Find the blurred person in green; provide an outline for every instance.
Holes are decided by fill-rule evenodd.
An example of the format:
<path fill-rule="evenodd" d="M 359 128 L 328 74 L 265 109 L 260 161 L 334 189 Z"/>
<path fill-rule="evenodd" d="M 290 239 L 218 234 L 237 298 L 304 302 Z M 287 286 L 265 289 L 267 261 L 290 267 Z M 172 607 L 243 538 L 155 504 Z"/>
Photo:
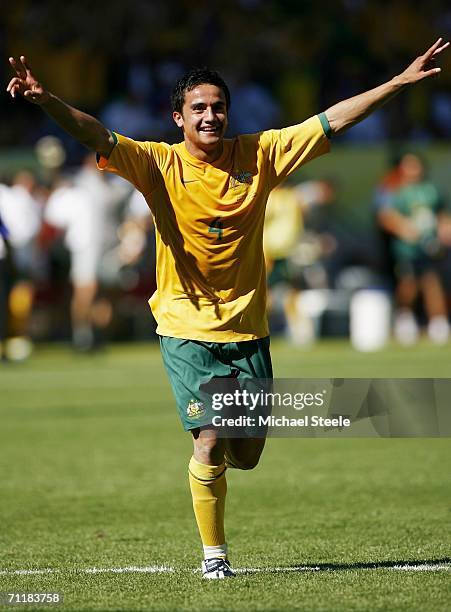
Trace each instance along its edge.
<path fill-rule="evenodd" d="M 417 323 L 413 311 L 417 298 L 421 294 L 428 323 L 428 336 L 434 343 L 443 344 L 447 342 L 450 333 L 445 295 L 437 264 L 445 249 L 451 245 L 451 218 L 437 187 L 427 178 L 425 165 L 419 156 L 412 153 L 405 153 L 400 161 L 399 170 L 402 176 L 402 183 L 399 189 L 392 194 L 389 205 L 385 210 L 386 225 L 390 228 L 393 238 L 391 247 L 394 260 L 396 281 L 395 296 L 397 309 L 394 331 L 397 338 L 402 344 L 414 344 L 418 335 Z"/>

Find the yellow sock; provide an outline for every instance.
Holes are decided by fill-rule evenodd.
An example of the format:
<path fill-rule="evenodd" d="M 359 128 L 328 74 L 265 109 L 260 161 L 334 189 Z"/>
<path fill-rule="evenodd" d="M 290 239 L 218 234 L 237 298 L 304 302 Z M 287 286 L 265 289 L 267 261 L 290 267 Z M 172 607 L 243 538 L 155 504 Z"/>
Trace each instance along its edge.
<path fill-rule="evenodd" d="M 225 475 L 226 468 L 224 463 L 218 466 L 205 465 L 200 463 L 192 456 L 189 465 L 189 479 L 193 502 L 194 511 L 199 531 L 204 548 L 205 558 L 211 557 L 210 552 L 214 556 L 227 556 L 224 531 L 224 515 L 227 486 Z"/>

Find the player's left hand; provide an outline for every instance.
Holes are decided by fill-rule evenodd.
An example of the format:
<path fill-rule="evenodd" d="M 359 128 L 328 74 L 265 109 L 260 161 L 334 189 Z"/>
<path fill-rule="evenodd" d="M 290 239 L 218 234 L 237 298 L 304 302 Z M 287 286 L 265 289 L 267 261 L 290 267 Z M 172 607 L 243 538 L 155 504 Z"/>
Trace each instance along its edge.
<path fill-rule="evenodd" d="M 21 94 L 26 100 L 34 104 L 42 105 L 49 101 L 50 97 L 49 92 L 45 90 L 41 83 L 35 78 L 24 56 L 20 56 L 19 62 L 14 57 L 9 57 L 9 61 L 16 74 L 10 81 L 7 87 L 7 91 L 13 99 L 17 93 Z"/>
<path fill-rule="evenodd" d="M 438 75 L 441 71 L 441 68 L 435 66 L 435 60 L 445 49 L 449 47 L 450 42 L 443 43 L 442 45 L 443 39 L 439 38 L 425 53 L 414 60 L 400 76 L 405 84 L 410 84 L 415 83 L 426 78 Z"/>

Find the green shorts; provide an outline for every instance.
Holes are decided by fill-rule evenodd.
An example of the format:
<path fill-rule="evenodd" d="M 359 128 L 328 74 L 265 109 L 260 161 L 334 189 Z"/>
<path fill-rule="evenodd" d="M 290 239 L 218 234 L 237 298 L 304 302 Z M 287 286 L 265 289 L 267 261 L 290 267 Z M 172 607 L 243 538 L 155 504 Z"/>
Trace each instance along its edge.
<path fill-rule="evenodd" d="M 172 387 L 183 428 L 187 431 L 211 424 L 216 413 L 211 406 L 211 393 L 219 390 L 222 379 L 226 390 L 230 390 L 230 384 L 243 384 L 254 379 L 272 380 L 273 376 L 269 347 L 270 341 L 269 336 L 255 340 L 238 342 L 222 343 L 189 340 L 164 336 L 160 336 L 160 344 L 163 361 Z M 229 379 L 236 379 L 234 383 Z"/>

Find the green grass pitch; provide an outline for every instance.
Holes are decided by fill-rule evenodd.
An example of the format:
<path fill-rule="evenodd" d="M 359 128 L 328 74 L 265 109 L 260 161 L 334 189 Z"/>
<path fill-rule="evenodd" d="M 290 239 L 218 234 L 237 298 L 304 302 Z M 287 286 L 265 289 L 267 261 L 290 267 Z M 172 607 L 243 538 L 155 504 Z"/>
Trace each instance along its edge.
<path fill-rule="evenodd" d="M 450 609 L 451 451 L 450 439 L 270 439 L 259 467 L 253 472 L 229 472 L 227 531 L 233 566 L 261 571 L 247 571 L 228 581 L 203 582 L 197 571 L 202 556 L 191 507 L 186 474 L 191 448 L 190 437 L 182 432 L 156 345 L 112 346 L 106 353 L 91 357 L 76 356 L 63 348 L 40 348 L 27 364 L 0 366 L 0 592 L 62 592 L 65 599 L 59 610 L 178 610 L 437 611 Z M 424 342 L 412 351 L 393 347 L 373 355 L 356 354 L 345 342 L 327 342 L 305 352 L 278 341 L 273 344 L 274 371 L 278 377 L 450 377 L 451 348 L 435 348 Z M 113 568 L 170 567 L 166 572 L 112 572 Z M 0 605 L 0 610 L 53 609 L 41 607 Z M 43 570 L 47 573 L 21 574 L 16 570 Z"/>

